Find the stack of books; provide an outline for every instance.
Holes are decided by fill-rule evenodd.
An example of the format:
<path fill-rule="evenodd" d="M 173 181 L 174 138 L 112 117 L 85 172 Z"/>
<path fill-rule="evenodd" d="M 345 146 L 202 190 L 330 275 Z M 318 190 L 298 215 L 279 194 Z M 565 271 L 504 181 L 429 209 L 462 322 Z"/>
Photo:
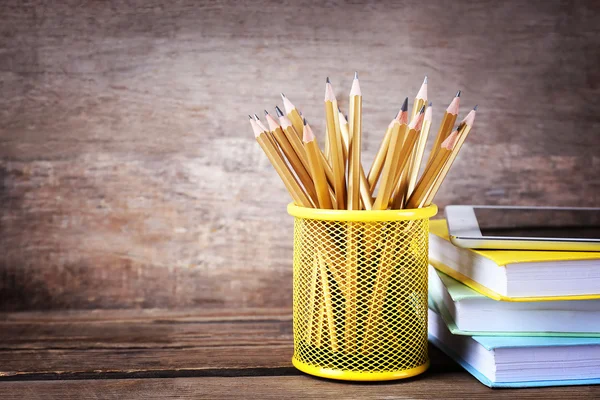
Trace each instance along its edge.
<path fill-rule="evenodd" d="M 449 241 L 446 220 L 431 221 L 430 234 L 429 309 L 429 340 L 455 360 L 485 385 L 492 387 L 525 387 L 600 384 L 600 252 L 524 251 L 491 250 L 479 251 L 456 247 Z"/>

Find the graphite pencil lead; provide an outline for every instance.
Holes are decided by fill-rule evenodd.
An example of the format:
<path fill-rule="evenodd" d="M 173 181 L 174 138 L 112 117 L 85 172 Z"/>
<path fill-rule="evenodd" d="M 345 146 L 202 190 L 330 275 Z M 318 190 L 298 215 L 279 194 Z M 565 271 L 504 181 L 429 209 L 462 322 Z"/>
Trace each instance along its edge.
<path fill-rule="evenodd" d="M 326 77 L 326 83 L 331 83 L 330 80 L 330 78 L 328 77 Z"/>
<path fill-rule="evenodd" d="M 354 79 L 358 79 L 358 75 L 357 71 L 355 71 L 354 78 Z"/>
<path fill-rule="evenodd" d="M 277 106 L 275 106 L 276 111 L 276 115 L 279 117 L 282 117 L 284 115 L 280 108 Z"/>
<path fill-rule="evenodd" d="M 431 101 L 428 103 L 428 107 L 431 107 L 432 106 L 432 102 Z"/>
<path fill-rule="evenodd" d="M 455 96 L 456 97 L 460 97 L 461 95 L 461 90 L 458 90 Z"/>
<path fill-rule="evenodd" d="M 423 114 L 425 112 L 425 108 L 426 108 L 424 104 L 419 111 L 419 114 Z"/>
<path fill-rule="evenodd" d="M 248 116 L 250 120 L 253 120 L 253 117 L 249 114 Z"/>
<path fill-rule="evenodd" d="M 282 92 L 280 94 L 282 98 L 286 98 L 285 94 Z"/>
<path fill-rule="evenodd" d="M 477 111 L 478 105 L 474 106 L 473 110 L 476 111 Z"/>
<path fill-rule="evenodd" d="M 254 117 L 254 118 L 257 122 L 258 121 L 260 120 L 257 114 L 255 112 Z"/>
<path fill-rule="evenodd" d="M 424 78 L 423 84 L 427 84 L 428 82 L 428 78 L 426 74 Z"/>
<path fill-rule="evenodd" d="M 406 97 L 402 105 L 401 110 L 402 111 L 406 112 L 408 109 L 408 97 Z"/>
<path fill-rule="evenodd" d="M 268 111 L 265 109 L 264 111 L 265 115 L 269 115 Z"/>
<path fill-rule="evenodd" d="M 306 125 L 307 125 L 307 121 L 306 118 L 303 118 L 303 124 Z"/>

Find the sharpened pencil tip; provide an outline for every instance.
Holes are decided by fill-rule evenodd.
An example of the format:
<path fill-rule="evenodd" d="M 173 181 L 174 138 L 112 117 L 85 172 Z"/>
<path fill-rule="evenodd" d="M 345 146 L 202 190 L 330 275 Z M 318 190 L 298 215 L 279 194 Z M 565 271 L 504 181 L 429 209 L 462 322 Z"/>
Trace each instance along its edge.
<path fill-rule="evenodd" d="M 280 117 L 282 117 L 284 115 L 280 108 L 277 106 L 275 106 L 277 116 Z"/>
<path fill-rule="evenodd" d="M 420 114 L 423 114 L 425 112 L 425 108 L 426 108 L 424 104 L 419 111 Z"/>
<path fill-rule="evenodd" d="M 330 80 L 330 78 L 328 77 L 326 77 L 326 83 L 331 83 Z"/>
<path fill-rule="evenodd" d="M 474 106 L 473 110 L 476 111 L 477 111 L 478 105 Z"/>
<path fill-rule="evenodd" d="M 401 110 L 401 111 L 406 112 L 408 108 L 408 97 L 406 97 L 402 105 Z"/>
<path fill-rule="evenodd" d="M 285 94 L 282 92 L 280 94 L 282 98 L 286 98 Z"/>
<path fill-rule="evenodd" d="M 428 103 L 428 107 L 431 107 L 432 106 L 432 102 L 431 101 Z"/>
<path fill-rule="evenodd" d="M 301 111 L 298 111 L 299 114 L 302 118 L 303 115 Z"/>
<path fill-rule="evenodd" d="M 260 121 L 260 120 L 257 114 L 254 114 L 254 117 L 255 121 Z"/>
<path fill-rule="evenodd" d="M 354 79 L 358 79 L 358 75 L 357 71 L 355 71 L 354 78 Z"/>
<path fill-rule="evenodd" d="M 303 118 L 303 125 L 306 126 L 307 124 L 307 122 L 306 118 Z"/>
<path fill-rule="evenodd" d="M 426 74 L 424 78 L 423 84 L 427 84 L 428 82 L 428 78 Z"/>
<path fill-rule="evenodd" d="M 461 95 L 461 90 L 458 90 L 455 96 L 456 97 L 460 97 Z"/>
<path fill-rule="evenodd" d="M 253 117 L 249 114 L 248 116 L 250 120 L 253 120 Z"/>
<path fill-rule="evenodd" d="M 264 111 L 265 115 L 269 115 L 268 111 L 265 109 Z"/>

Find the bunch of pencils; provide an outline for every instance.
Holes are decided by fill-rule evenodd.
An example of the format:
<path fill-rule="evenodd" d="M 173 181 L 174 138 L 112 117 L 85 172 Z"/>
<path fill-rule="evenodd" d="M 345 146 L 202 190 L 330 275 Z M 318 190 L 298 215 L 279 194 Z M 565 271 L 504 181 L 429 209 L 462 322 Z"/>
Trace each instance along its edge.
<path fill-rule="evenodd" d="M 427 102 L 427 76 L 416 96 L 409 114 L 407 97 L 396 117 L 390 122 L 373 163 L 366 175 L 361 160 L 362 128 L 362 96 L 358 77 L 356 72 L 349 95 L 348 118 L 340 110 L 329 78 L 327 77 L 324 102 L 326 118 L 327 139 L 324 153 L 319 147 L 313 131 L 300 112 L 282 92 L 285 115 L 279 107 L 275 108 L 278 121 L 265 110 L 268 129 L 255 114 L 250 120 L 256 139 L 284 183 L 296 205 L 313 208 L 359 210 L 382 210 L 426 207 L 431 204 L 471 129 L 473 125 L 477 106 L 473 108 L 457 127 L 453 129 L 459 112 L 460 90 L 445 111 L 431 151 L 426 161 L 424 157 L 425 148 L 432 121 L 432 104 Z"/>

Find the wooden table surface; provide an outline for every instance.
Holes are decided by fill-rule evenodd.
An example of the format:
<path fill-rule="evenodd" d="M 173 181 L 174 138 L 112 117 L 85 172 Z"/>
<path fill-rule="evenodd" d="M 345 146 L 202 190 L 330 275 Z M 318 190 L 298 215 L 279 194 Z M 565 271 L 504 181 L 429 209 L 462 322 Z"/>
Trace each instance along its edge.
<path fill-rule="evenodd" d="M 72 399 L 95 398 L 109 399 L 190 398 L 268 398 L 377 399 L 440 398 L 449 399 L 482 398 L 522 399 L 543 397 L 547 399 L 600 398 L 600 387 L 593 386 L 511 390 L 491 390 L 480 383 L 434 347 L 430 347 L 432 366 L 425 374 L 408 380 L 373 384 L 337 382 L 308 376 L 298 371 L 291 365 L 292 345 L 292 323 L 289 309 L 240 309 L 228 311 L 123 311 L 16 313 L 0 315 L 0 399 Z"/>

